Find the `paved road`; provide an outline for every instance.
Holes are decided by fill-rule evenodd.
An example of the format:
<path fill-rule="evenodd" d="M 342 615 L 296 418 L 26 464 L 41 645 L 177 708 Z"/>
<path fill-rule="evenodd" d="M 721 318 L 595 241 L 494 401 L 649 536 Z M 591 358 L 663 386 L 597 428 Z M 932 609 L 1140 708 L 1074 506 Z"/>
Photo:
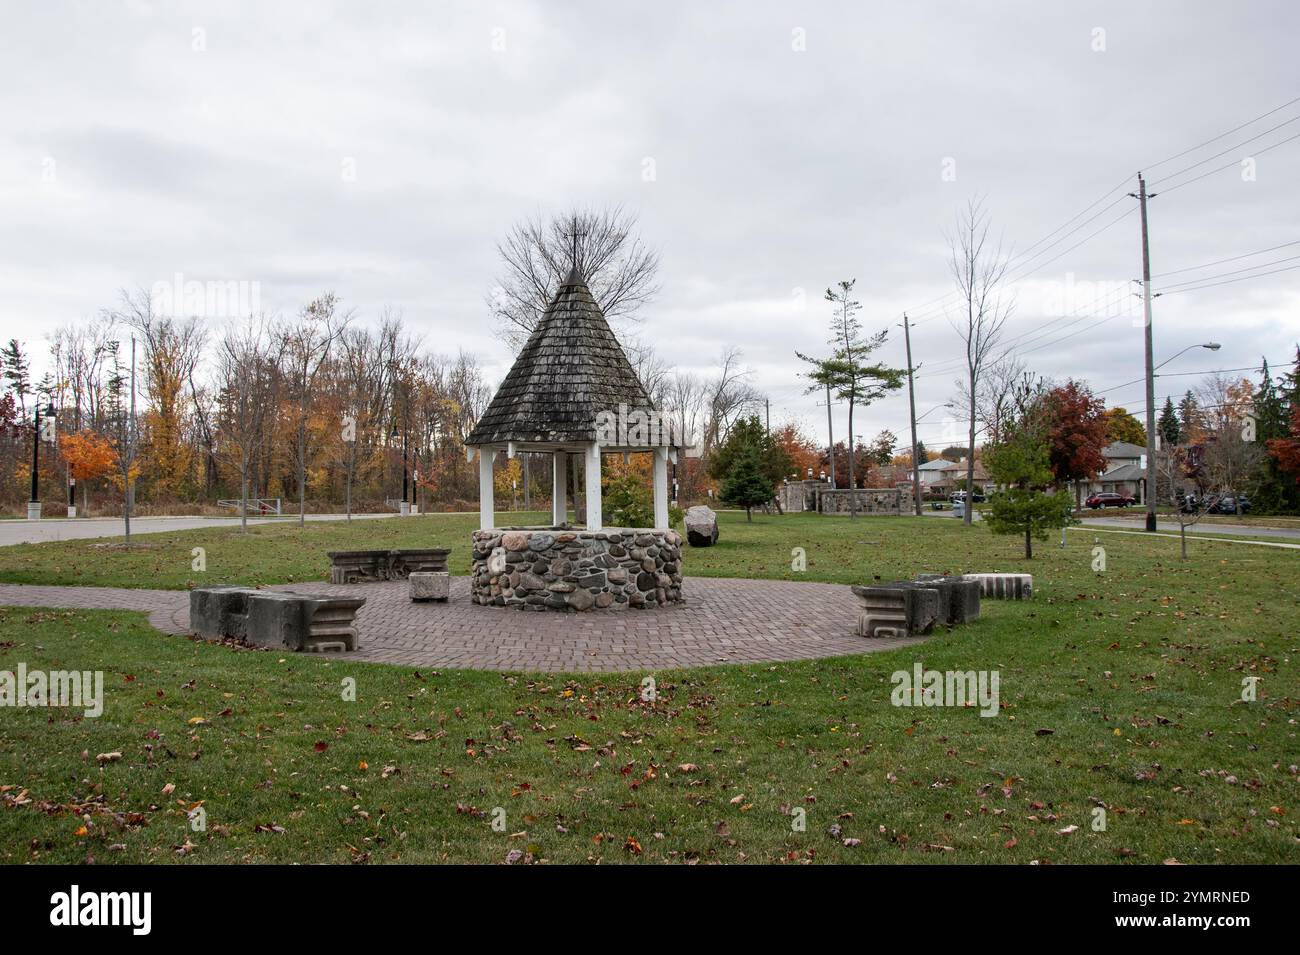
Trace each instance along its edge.
<path fill-rule="evenodd" d="M 59 518 L 38 521 L 16 520 L 0 521 L 0 546 L 56 540 L 119 537 L 124 534 L 124 521 L 119 518 L 92 518 L 71 520 Z M 239 526 L 238 517 L 179 516 L 175 517 L 139 517 L 132 520 L 132 535 L 169 532 L 208 527 Z M 325 514 L 309 515 L 307 521 L 344 520 L 346 515 Z M 282 522 L 290 518 L 250 518 L 248 524 Z M 397 516 L 394 514 L 356 514 L 353 519 L 375 519 Z"/>
<path fill-rule="evenodd" d="M 1223 523 L 1200 523 L 1189 528 L 1187 533 L 1201 535 L 1218 534 L 1230 536 L 1291 539 L 1300 539 L 1300 528 L 1285 528 Z M 1144 531 L 1144 521 L 1114 517 L 1086 517 L 1081 519 L 1083 526 L 1102 526 Z M 1179 534 L 1179 526 L 1176 518 L 1158 518 L 1158 531 Z"/>

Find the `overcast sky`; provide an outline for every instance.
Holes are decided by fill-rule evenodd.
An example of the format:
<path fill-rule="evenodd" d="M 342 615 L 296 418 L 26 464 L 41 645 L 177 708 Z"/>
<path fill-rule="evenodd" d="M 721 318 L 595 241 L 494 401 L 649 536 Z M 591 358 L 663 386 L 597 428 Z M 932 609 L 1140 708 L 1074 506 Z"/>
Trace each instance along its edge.
<path fill-rule="evenodd" d="M 1192 272 L 1182 270 L 1300 240 L 1300 139 L 1262 150 L 1300 132 L 1300 119 L 1234 150 L 1237 144 L 1300 115 L 1300 102 L 1186 156 L 1155 164 L 1300 97 L 1296 42 L 1300 11 L 1293 2 L 983 3 L 157 3 L 9 3 L 0 35 L 0 315 L 4 334 L 43 352 L 47 332 L 113 304 L 118 289 L 174 280 L 258 282 L 261 308 L 287 313 L 329 288 L 368 321 L 386 304 L 398 308 L 434 351 L 476 353 L 495 385 L 511 362 L 483 304 L 498 268 L 494 244 L 515 219 L 578 205 L 622 204 L 640 217 L 643 239 L 662 254 L 661 291 L 637 331 L 675 367 L 707 369 L 726 346 L 738 345 L 772 403 L 773 423 L 793 417 L 824 438 L 826 411 L 802 393 L 793 352 L 824 348 L 827 284 L 856 277 L 865 330 L 891 329 L 883 358 L 903 367 L 901 311 L 920 319 L 914 338 L 921 439 L 934 449 L 958 437 L 940 406 L 952 393 L 960 341 L 933 301 L 951 291 L 944 232 L 965 200 L 980 195 L 1008 249 L 1023 254 L 1009 334 L 1038 372 L 1106 388 L 1142 377 L 1141 304 L 1121 287 L 1140 274 L 1139 220 L 1125 192 L 1145 168 L 1156 192 L 1231 162 L 1235 165 L 1151 201 L 1151 258 L 1157 288 L 1300 255 L 1300 244 Z M 1155 300 L 1156 361 L 1199 341 L 1222 341 L 1220 352 L 1191 351 L 1162 370 L 1177 374 L 1289 359 L 1300 336 L 1300 270 L 1283 272 Z M 868 438 L 886 426 L 906 440 L 906 392 L 860 412 L 854 430 Z M 1141 383 L 1106 392 L 1112 403 L 1141 408 Z M 1156 394 L 1181 393 L 1195 376 L 1160 379 Z"/>

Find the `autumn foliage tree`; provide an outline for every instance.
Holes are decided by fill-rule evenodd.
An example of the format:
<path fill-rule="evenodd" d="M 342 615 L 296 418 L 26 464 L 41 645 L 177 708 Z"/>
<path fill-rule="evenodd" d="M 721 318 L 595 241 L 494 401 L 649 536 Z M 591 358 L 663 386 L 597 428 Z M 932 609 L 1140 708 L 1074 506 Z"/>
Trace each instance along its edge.
<path fill-rule="evenodd" d="M 1105 469 L 1106 460 L 1102 452 L 1108 443 L 1108 422 L 1103 401 L 1095 395 L 1083 384 L 1070 380 L 1048 392 L 1046 396 L 1047 430 L 1046 434 L 1051 472 L 1059 490 L 1068 484 L 1089 478 Z M 1082 489 L 1076 484 L 1076 505 L 1080 505 Z"/>
<path fill-rule="evenodd" d="M 87 430 L 62 436 L 59 447 L 68 466 L 69 475 L 83 486 L 83 513 L 89 513 L 88 482 L 113 474 L 118 464 L 116 451 L 106 437 Z"/>

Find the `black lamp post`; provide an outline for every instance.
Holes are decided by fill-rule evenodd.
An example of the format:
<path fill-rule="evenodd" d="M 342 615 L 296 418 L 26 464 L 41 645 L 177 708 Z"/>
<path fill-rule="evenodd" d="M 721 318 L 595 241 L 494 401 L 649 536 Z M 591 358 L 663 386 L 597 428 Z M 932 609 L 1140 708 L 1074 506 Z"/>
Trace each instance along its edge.
<path fill-rule="evenodd" d="M 41 408 L 39 398 L 34 408 L 33 450 L 32 455 L 31 484 L 31 492 L 28 507 L 28 520 L 39 520 L 41 516 L 41 503 L 39 495 L 39 452 L 41 437 Z M 56 416 L 56 411 L 47 392 L 37 392 L 46 394 L 47 398 L 46 416 L 52 419 Z"/>

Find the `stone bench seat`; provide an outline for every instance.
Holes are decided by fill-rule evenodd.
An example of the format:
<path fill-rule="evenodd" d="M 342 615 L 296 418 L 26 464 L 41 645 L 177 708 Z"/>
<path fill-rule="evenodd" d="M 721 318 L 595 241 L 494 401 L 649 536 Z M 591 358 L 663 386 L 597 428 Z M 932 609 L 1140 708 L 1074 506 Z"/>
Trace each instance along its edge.
<path fill-rule="evenodd" d="M 296 651 L 353 650 L 357 648 L 358 635 L 355 623 L 356 614 L 366 602 L 365 598 L 311 595 L 288 592 L 271 592 L 236 586 L 198 587 L 190 593 L 190 629 L 200 636 L 209 639 L 233 638 L 261 647 Z"/>
<path fill-rule="evenodd" d="M 977 582 L 950 576 L 926 574 L 913 581 L 901 581 L 878 585 L 852 587 L 852 592 L 862 600 L 857 631 L 862 637 L 906 637 L 930 633 L 935 624 L 955 625 L 976 620 L 980 613 L 980 587 Z"/>
<path fill-rule="evenodd" d="M 331 561 L 330 582 L 336 584 L 350 584 L 388 580 L 406 580 L 411 573 L 447 573 L 450 548 L 423 548 L 419 549 L 368 550 L 327 552 Z"/>

